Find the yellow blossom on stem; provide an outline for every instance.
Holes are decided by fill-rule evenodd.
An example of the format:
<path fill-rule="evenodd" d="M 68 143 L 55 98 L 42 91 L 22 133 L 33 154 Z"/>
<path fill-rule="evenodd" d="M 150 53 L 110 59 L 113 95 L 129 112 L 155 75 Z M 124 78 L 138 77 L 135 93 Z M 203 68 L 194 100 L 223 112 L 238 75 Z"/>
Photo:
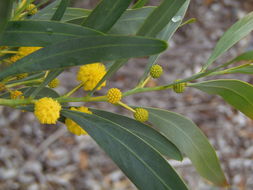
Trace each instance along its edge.
<path fill-rule="evenodd" d="M 147 110 L 143 108 L 136 108 L 134 113 L 134 117 L 137 121 L 144 122 L 148 120 L 149 114 Z"/>
<path fill-rule="evenodd" d="M 187 83 L 183 82 L 183 83 L 174 84 L 173 87 L 174 92 L 179 93 L 183 93 L 185 90 L 186 85 L 187 87 Z"/>
<path fill-rule="evenodd" d="M 79 71 L 77 74 L 77 80 L 82 82 L 84 90 L 89 91 L 93 90 L 106 73 L 106 69 L 104 65 L 101 63 L 91 63 L 93 64 L 88 64 L 80 67 Z M 106 85 L 106 82 L 104 82 L 96 89 L 99 90 Z"/>
<path fill-rule="evenodd" d="M 20 91 L 16 90 L 15 91 L 11 91 L 10 94 L 11 99 L 20 99 L 25 98 L 21 95 L 24 94 Z"/>
<path fill-rule="evenodd" d="M 156 64 L 152 66 L 150 70 L 150 76 L 153 78 L 159 78 L 163 73 L 163 69 L 160 65 Z"/>
<path fill-rule="evenodd" d="M 107 101 L 110 103 L 114 104 L 118 103 L 121 99 L 122 98 L 122 94 L 120 90 L 117 88 L 112 88 L 108 90 L 107 95 Z"/>
<path fill-rule="evenodd" d="M 34 113 L 37 118 L 40 122 L 40 123 L 45 124 L 55 124 L 58 119 L 60 116 L 61 106 L 57 101 L 52 99 L 53 98 L 45 97 L 44 97 L 35 102 L 34 111 Z"/>
<path fill-rule="evenodd" d="M 59 79 L 56 78 L 52 80 L 48 85 L 50 88 L 54 88 L 58 87 L 60 82 Z"/>
<path fill-rule="evenodd" d="M 29 15 L 33 15 L 37 13 L 38 11 L 38 10 L 35 4 L 29 4 L 26 9 L 28 11 Z"/>
<path fill-rule="evenodd" d="M 65 125 L 66 125 L 68 130 L 72 133 L 79 136 L 81 135 L 85 135 L 88 133 L 85 130 L 72 120 L 68 118 L 65 121 Z M 84 112 L 82 113 L 92 114 L 91 110 L 90 112 L 89 109 L 86 107 L 83 106 L 78 108 L 73 107 L 72 106 L 70 110 Z"/>

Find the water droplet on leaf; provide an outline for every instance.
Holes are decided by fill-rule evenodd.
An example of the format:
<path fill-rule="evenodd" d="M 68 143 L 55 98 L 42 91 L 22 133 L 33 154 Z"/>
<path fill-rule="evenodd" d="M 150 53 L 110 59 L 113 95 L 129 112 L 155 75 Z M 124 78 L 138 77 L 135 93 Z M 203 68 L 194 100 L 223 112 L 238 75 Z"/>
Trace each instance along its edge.
<path fill-rule="evenodd" d="M 175 16 L 172 18 L 172 22 L 176 22 L 174 23 L 178 22 L 182 20 L 182 16 Z"/>

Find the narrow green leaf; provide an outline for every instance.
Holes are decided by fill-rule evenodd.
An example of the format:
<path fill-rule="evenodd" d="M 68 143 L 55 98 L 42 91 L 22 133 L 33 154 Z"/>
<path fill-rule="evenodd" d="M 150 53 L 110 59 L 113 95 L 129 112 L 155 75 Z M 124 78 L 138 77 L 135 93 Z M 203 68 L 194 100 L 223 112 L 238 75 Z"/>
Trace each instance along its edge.
<path fill-rule="evenodd" d="M 77 23 L 81 25 L 84 19 L 90 14 L 91 10 L 79 8 L 76 8 L 68 7 L 65 12 L 61 20 L 63 22 L 71 22 Z M 52 8 L 51 11 L 45 12 L 45 13 L 40 15 L 36 20 L 42 20 L 46 21 L 50 20 L 50 19 L 53 15 L 53 11 L 57 10 L 55 9 L 57 8 Z"/>
<path fill-rule="evenodd" d="M 109 32 L 110 33 L 114 34 L 118 34 L 135 35 L 143 24 L 148 16 L 149 14 L 150 16 L 151 12 L 156 8 L 149 6 L 151 7 L 147 7 L 135 9 L 130 9 L 125 12 L 124 13 L 113 26 Z"/>
<path fill-rule="evenodd" d="M 0 73 L 0 80 L 4 79 L 5 77 L 21 73 L 23 73 L 55 69 L 87 64 L 95 62 L 102 62 L 128 58 L 133 57 L 139 57 L 159 53 L 167 48 L 167 44 L 162 41 L 154 39 L 139 37 L 115 36 L 111 36 L 94 36 L 75 39 L 67 40 L 48 46 L 37 51 L 19 60 L 10 66 Z"/>
<path fill-rule="evenodd" d="M 93 36 L 102 35 L 101 33 L 92 29 L 71 24 L 57 22 L 51 21 L 32 21 L 29 20 L 25 21 L 15 21 L 9 22 L 8 26 L 7 26 L 5 31 L 0 39 L 2 45 L 11 46 L 40 46 L 44 47 L 64 40 L 78 38 L 88 36 Z"/>
<path fill-rule="evenodd" d="M 85 20 L 83 24 L 84 26 L 92 28 L 103 32 L 107 32 L 119 18 L 128 7 L 130 4 L 132 0 L 116 0 L 118 1 L 112 0 L 102 0 L 97 6 Z"/>
<path fill-rule="evenodd" d="M 86 114 L 84 113 L 66 110 L 62 110 L 62 115 L 73 120 L 74 121 L 88 132 L 88 133 L 100 146 L 114 161 L 136 186 L 139 190 L 152 190 L 156 189 L 163 190 L 186 190 L 187 188 L 184 183 L 168 163 L 158 152 L 154 150 L 152 146 L 151 146 L 129 130 L 120 125 L 109 120 L 98 116 L 93 114 Z"/>
<path fill-rule="evenodd" d="M 42 9 L 37 12 L 36 14 L 31 17 L 31 19 L 36 20 L 40 20 L 40 18 L 47 14 L 51 14 L 50 15 L 46 20 L 50 20 L 52 17 L 55 11 L 53 11 L 54 7 L 56 11 L 56 7 L 58 7 L 61 1 L 62 0 L 55 0 L 55 1 L 51 3 Z"/>
<path fill-rule="evenodd" d="M 232 73 L 237 74 L 253 74 L 253 65 L 251 64 L 245 64 L 247 65 L 243 65 L 243 67 L 237 67 L 226 70 L 226 72 L 224 73 L 229 74 L 234 74 Z"/>
<path fill-rule="evenodd" d="M 132 9 L 142 8 L 144 6 L 150 1 L 148 0 L 139 0 L 133 5 Z"/>
<path fill-rule="evenodd" d="M 162 30 L 172 19 L 186 1 L 187 0 L 164 0 L 160 5 L 160 6 L 155 9 L 149 16 L 146 20 L 145 22 L 138 32 L 137 35 L 155 37 L 158 33 L 162 31 Z"/>
<path fill-rule="evenodd" d="M 203 65 L 203 70 L 204 70 L 215 61 L 223 54 L 235 44 L 247 35 L 253 30 L 253 12 L 250 13 L 240 20 L 238 21 L 228 29 L 220 39 L 216 45 L 211 55 L 204 66 Z"/>
<path fill-rule="evenodd" d="M 171 20 L 167 26 L 161 31 L 157 37 L 158 38 L 167 41 L 169 41 L 172 37 L 175 32 L 180 26 L 187 10 L 190 2 L 190 0 L 186 0 L 186 2 L 185 2 L 174 16 L 174 18 L 178 18 L 177 22 Z M 156 63 L 158 59 L 161 54 L 157 54 L 159 55 L 150 56 L 147 64 L 145 68 L 143 76 L 141 78 L 139 83 L 141 84 L 146 78 L 148 75 L 151 67 Z"/>
<path fill-rule="evenodd" d="M 4 30 L 6 26 L 10 16 L 11 16 L 12 7 L 13 3 L 13 0 L 1 0 L 0 3 L 0 38 L 2 34 L 2 33 Z M 2 42 L 1 41 L 0 39 L 0 46 Z"/>
<path fill-rule="evenodd" d="M 57 9 L 51 19 L 51 20 L 60 21 L 62 18 L 65 12 L 67 7 L 68 7 L 69 1 L 70 0 L 61 0 L 61 1 L 58 7 L 57 8 Z"/>
<path fill-rule="evenodd" d="M 159 131 L 173 143 L 178 147 L 178 149 L 188 157 L 199 173 L 201 175 L 208 180 L 216 185 L 221 186 L 226 186 L 227 182 L 224 175 L 222 171 L 217 157 L 215 152 L 213 148 L 208 141 L 208 140 L 196 125 L 192 121 L 188 119 L 183 116 L 176 113 L 164 110 L 152 108 L 147 108 L 150 116 L 149 121 L 153 124 L 155 128 Z"/>
<path fill-rule="evenodd" d="M 172 159 L 179 160 L 181 161 L 183 159 L 181 154 L 179 150 L 170 141 L 160 134 L 155 130 L 149 126 L 132 119 L 124 116 L 100 110 L 91 109 L 93 114 L 95 114 L 101 117 L 120 125 L 125 128 L 125 129 L 130 131 L 137 136 L 148 143 L 161 154 L 168 157 Z"/>
<path fill-rule="evenodd" d="M 252 97 L 253 91 L 253 86 L 250 84 L 239 80 L 229 79 L 221 79 L 217 80 L 212 80 L 199 83 L 190 84 L 190 86 L 196 88 L 209 94 L 215 94 L 219 95 L 226 101 L 234 107 L 239 110 L 247 116 L 252 119 L 253 119 L 253 95 Z"/>
<path fill-rule="evenodd" d="M 231 61 L 232 63 L 236 62 L 245 61 L 253 61 L 253 50 L 249 51 L 248 51 L 238 56 Z"/>

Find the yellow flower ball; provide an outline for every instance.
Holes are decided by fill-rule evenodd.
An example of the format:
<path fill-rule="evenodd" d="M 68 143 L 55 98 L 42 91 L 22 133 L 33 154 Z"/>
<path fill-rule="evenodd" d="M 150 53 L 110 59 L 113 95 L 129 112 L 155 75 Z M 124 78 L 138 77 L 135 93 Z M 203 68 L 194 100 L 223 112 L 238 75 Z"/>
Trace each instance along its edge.
<path fill-rule="evenodd" d="M 50 88 L 54 88 L 58 87 L 60 82 L 59 79 L 56 78 L 52 80 L 48 85 Z"/>
<path fill-rule="evenodd" d="M 108 90 L 107 95 L 107 101 L 110 103 L 114 104 L 118 103 L 121 99 L 122 98 L 122 94 L 120 90 L 117 88 L 112 88 Z"/>
<path fill-rule="evenodd" d="M 65 125 L 66 125 L 68 130 L 72 133 L 79 136 L 81 135 L 85 135 L 88 133 L 85 130 L 72 120 L 68 118 L 65 121 Z M 90 112 L 89 109 L 86 107 L 83 106 L 78 108 L 72 107 L 71 106 L 71 110 L 76 111 L 78 111 L 89 114 L 92 114 L 91 110 Z"/>
<path fill-rule="evenodd" d="M 93 90 L 98 83 L 103 77 L 106 73 L 106 69 L 104 65 L 101 63 L 94 63 L 92 64 L 88 64 L 80 67 L 79 71 L 77 75 L 77 80 L 83 82 L 83 86 L 84 90 L 89 91 Z M 106 82 L 103 82 L 98 88 L 97 90 L 99 90 L 106 85 Z"/>
<path fill-rule="evenodd" d="M 20 99 L 25 98 L 21 95 L 24 94 L 20 91 L 16 90 L 15 91 L 11 91 L 10 94 L 11 99 Z"/>
<path fill-rule="evenodd" d="M 186 85 L 187 87 L 187 83 L 183 82 L 184 83 L 180 83 L 173 85 L 173 88 L 174 92 L 179 93 L 183 93 L 185 90 Z"/>
<path fill-rule="evenodd" d="M 136 108 L 135 110 L 134 117 L 137 121 L 144 122 L 148 120 L 149 114 L 147 110 L 142 108 Z"/>
<path fill-rule="evenodd" d="M 60 116 L 61 106 L 57 101 L 52 99 L 53 98 L 45 97 L 44 97 L 35 102 L 34 113 L 37 118 L 40 122 L 40 123 L 45 124 L 55 124 Z"/>
<path fill-rule="evenodd" d="M 153 78 L 159 78 L 163 73 L 163 69 L 160 65 L 156 64 L 157 65 L 153 65 L 150 70 L 150 76 Z"/>
<path fill-rule="evenodd" d="M 29 15 L 33 15 L 37 13 L 38 11 L 38 10 L 35 4 L 29 4 L 26 9 L 28 11 Z"/>

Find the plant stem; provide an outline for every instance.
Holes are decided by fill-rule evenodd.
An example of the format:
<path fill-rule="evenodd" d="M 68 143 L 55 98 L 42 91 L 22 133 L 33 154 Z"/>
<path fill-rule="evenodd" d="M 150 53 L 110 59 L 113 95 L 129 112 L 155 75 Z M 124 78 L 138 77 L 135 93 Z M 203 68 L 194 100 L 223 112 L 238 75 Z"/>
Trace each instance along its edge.
<path fill-rule="evenodd" d="M 69 97 L 70 96 L 78 90 L 85 84 L 83 83 L 81 83 L 78 85 L 66 94 L 62 97 Z"/>
<path fill-rule="evenodd" d="M 119 103 L 118 101 L 118 105 L 119 105 L 133 112 L 133 113 L 137 112 L 135 110 L 127 105 L 120 101 Z"/>
<path fill-rule="evenodd" d="M 15 87 L 15 86 L 24 85 L 36 83 L 40 83 L 44 81 L 41 79 L 33 79 L 35 80 L 30 80 L 26 81 L 18 82 L 6 85 L 8 88 Z"/>

